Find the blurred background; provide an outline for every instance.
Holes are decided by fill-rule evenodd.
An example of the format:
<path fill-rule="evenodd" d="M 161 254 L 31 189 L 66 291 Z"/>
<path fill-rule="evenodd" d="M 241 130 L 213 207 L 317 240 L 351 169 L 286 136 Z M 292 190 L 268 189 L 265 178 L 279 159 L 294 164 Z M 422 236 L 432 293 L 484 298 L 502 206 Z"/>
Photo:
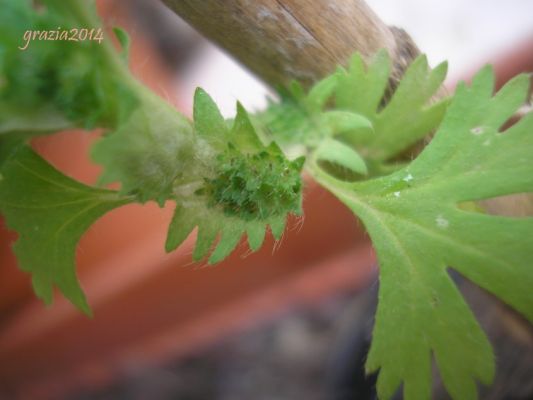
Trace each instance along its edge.
<path fill-rule="evenodd" d="M 373 377 L 364 378 L 362 367 L 371 331 L 377 281 L 375 259 L 368 238 L 351 213 L 327 193 L 309 181 L 304 198 L 305 218 L 291 220 L 281 242 L 270 240 L 254 255 L 242 243 L 230 258 L 215 267 L 190 263 L 193 236 L 174 254 L 164 254 L 163 245 L 173 206 L 126 206 L 102 218 L 83 238 L 78 251 L 78 273 L 96 317 L 87 320 L 59 295 L 49 309 L 33 296 L 28 276 L 17 269 L 10 247 L 16 235 L 6 231 L 0 218 L 0 399 L 279 399 L 372 399 Z M 226 117 L 234 116 L 237 98 L 250 110 L 261 110 L 272 91 L 155 0 L 99 1 L 99 10 L 108 26 L 124 25 L 133 38 L 131 68 L 139 78 L 185 113 L 191 114 L 193 91 L 199 85 L 212 95 Z M 447 0 L 368 0 L 369 4 L 385 22 L 406 29 L 433 65 L 449 59 L 448 87 L 453 88 L 458 79 L 466 79 L 486 62 L 495 64 L 499 85 L 520 71 L 533 72 L 533 2 L 529 0 Z M 100 169 L 87 160 L 87 150 L 98 133 L 66 132 L 35 141 L 34 147 L 57 167 L 83 182 L 94 183 Z"/>

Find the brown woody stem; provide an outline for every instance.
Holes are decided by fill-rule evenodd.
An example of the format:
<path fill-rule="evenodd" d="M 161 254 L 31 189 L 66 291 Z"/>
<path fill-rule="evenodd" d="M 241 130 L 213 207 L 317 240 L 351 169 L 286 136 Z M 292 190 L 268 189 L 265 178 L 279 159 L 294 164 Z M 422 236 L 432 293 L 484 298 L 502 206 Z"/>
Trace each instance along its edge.
<path fill-rule="evenodd" d="M 271 86 L 286 84 L 294 78 L 306 86 L 331 73 L 337 65 L 346 63 L 350 56 L 358 50 L 366 60 L 382 48 L 387 48 L 394 61 L 392 87 L 401 76 L 405 68 L 418 53 L 418 49 L 403 30 L 385 25 L 363 0 L 341 1 L 290 0 L 163 0 L 168 6 L 210 40 L 226 50 L 259 77 Z"/>

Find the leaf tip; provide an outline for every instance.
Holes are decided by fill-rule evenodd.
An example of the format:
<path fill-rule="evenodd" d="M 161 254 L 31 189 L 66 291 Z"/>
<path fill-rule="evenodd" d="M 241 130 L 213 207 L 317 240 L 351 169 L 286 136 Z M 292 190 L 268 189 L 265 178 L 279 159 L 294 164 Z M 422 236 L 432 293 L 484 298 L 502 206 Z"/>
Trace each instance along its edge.
<path fill-rule="evenodd" d="M 270 227 L 272 234 L 275 239 L 276 240 L 280 240 L 282 236 L 285 229 L 285 218 L 279 218 L 270 222 Z"/>

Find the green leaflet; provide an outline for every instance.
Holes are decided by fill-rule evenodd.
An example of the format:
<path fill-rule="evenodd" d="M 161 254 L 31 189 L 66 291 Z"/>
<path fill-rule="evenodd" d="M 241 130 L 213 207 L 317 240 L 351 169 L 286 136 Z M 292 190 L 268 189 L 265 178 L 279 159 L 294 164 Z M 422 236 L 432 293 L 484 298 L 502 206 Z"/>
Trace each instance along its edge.
<path fill-rule="evenodd" d="M 389 102 L 382 106 L 388 85 L 390 70 L 390 60 L 386 51 L 379 51 L 369 66 L 365 67 L 362 58 L 358 53 L 354 55 L 347 70 L 339 67 L 336 73 L 319 82 L 306 95 L 299 84 L 294 84 L 288 89 L 280 90 L 281 102 L 277 103 L 271 102 L 268 109 L 257 117 L 257 125 L 269 134 L 288 152 L 305 144 L 311 150 L 321 146 L 321 141 L 332 138 L 343 143 L 357 153 L 367 163 L 369 176 L 383 175 L 396 168 L 393 163 L 388 166 L 387 162 L 407 149 L 439 125 L 449 101 L 444 100 L 431 104 L 431 100 L 444 80 L 447 67 L 445 62 L 433 69 L 429 68 L 425 56 L 418 57 L 408 68 Z"/>
<path fill-rule="evenodd" d="M 237 217 L 227 215 L 220 209 L 207 207 L 205 203 L 199 202 L 195 202 L 188 204 L 178 204 L 175 211 L 169 230 L 165 247 L 168 253 L 176 248 L 187 238 L 194 228 L 198 227 L 197 239 L 193 257 L 196 262 L 204 258 L 213 247 L 215 247 L 208 260 L 210 264 L 214 264 L 226 258 L 237 245 L 245 232 L 248 237 L 248 242 L 251 249 L 256 252 L 261 246 L 263 242 L 267 225 L 270 225 L 273 236 L 277 239 L 281 238 L 285 224 L 285 217 L 263 221 L 254 220 L 245 222 Z M 220 241 L 214 245 L 216 240 L 220 235 Z"/>
<path fill-rule="evenodd" d="M 293 82 L 289 89 L 281 88 L 279 92 L 281 99 L 279 103 L 271 101 L 267 110 L 255 116 L 258 128 L 264 130 L 263 134 L 272 136 L 285 151 L 290 152 L 292 147 L 307 146 L 314 149 L 322 140 L 328 139 L 336 135 L 355 131 L 366 136 L 372 133 L 372 123 L 363 115 L 344 110 L 325 110 L 326 104 L 338 86 L 338 74 L 334 74 L 315 84 L 306 95 L 300 84 Z"/>
<path fill-rule="evenodd" d="M 363 115 L 371 121 L 375 134 L 370 136 L 364 136 L 353 134 L 346 138 L 351 143 L 355 145 L 359 152 L 370 159 L 383 162 L 400 153 L 421 139 L 430 131 L 438 126 L 447 107 L 447 101 L 443 100 L 433 104 L 428 104 L 444 80 L 448 66 L 445 62 L 433 69 L 429 69 L 426 57 L 422 55 L 413 61 L 406 71 L 392 97 L 381 110 L 380 106 L 388 83 L 390 71 L 390 59 L 385 50 L 378 52 L 371 64 L 366 69 L 360 54 L 354 54 L 347 72 L 340 68 L 338 72 L 338 83 L 334 96 L 336 108 Z"/>
<path fill-rule="evenodd" d="M 113 31 L 116 37 L 120 44 L 121 48 L 120 55 L 123 59 L 126 65 L 129 59 L 130 44 L 130 39 L 128 34 L 126 31 L 119 27 L 115 27 L 114 26 Z"/>
<path fill-rule="evenodd" d="M 454 399 L 476 399 L 476 378 L 487 385 L 494 375 L 494 360 L 489 342 L 446 271 L 447 267 L 451 267 L 533 320 L 533 270 L 531 266 L 531 248 L 533 244 L 533 218 L 507 218 L 465 211 L 459 208 L 459 203 L 514 193 L 533 192 L 533 113 L 502 133 L 498 130 L 526 99 L 529 79 L 523 75 L 512 80 L 493 97 L 493 72 L 486 67 L 475 78 L 471 87 L 460 86 L 434 139 L 409 166 L 391 175 L 364 182 L 350 184 L 336 181 L 319 169 L 312 170 L 319 181 L 333 192 L 362 219 L 373 241 L 380 264 L 380 293 L 372 344 L 367 363 L 368 372 L 380 369 L 377 386 L 380 399 L 390 398 L 402 381 L 405 399 L 429 399 L 431 384 L 431 356 L 434 355 L 446 388 Z"/>
<path fill-rule="evenodd" d="M 364 161 L 360 155 L 348 146 L 334 139 L 326 139 L 319 145 L 314 154 L 317 161 L 327 161 L 335 163 L 356 173 L 364 175 L 368 173 L 367 167 Z"/>
<path fill-rule="evenodd" d="M 223 148 L 226 144 L 228 139 L 228 129 L 225 121 L 216 105 L 210 96 L 201 88 L 197 88 L 194 97 L 194 108 L 193 112 L 194 118 L 195 131 L 197 135 L 204 138 L 216 147 Z"/>
<path fill-rule="evenodd" d="M 216 152 L 217 156 L 212 159 L 208 175 L 175 187 L 176 210 L 170 226 L 165 249 L 171 251 L 181 244 L 198 225 L 197 243 L 192 258 L 199 261 L 210 251 L 217 239 L 219 240 L 209 258 L 211 264 L 221 261 L 235 248 L 243 234 L 247 232 L 250 249 L 257 250 L 261 245 L 265 235 L 266 226 L 269 225 L 275 238 L 280 239 L 284 228 L 286 215 L 290 213 L 301 214 L 301 183 L 300 172 L 303 166 L 303 158 L 292 161 L 287 160 L 279 148 L 274 144 L 265 147 L 258 138 L 246 112 L 241 105 L 237 103 L 237 115 L 232 126 L 229 130 L 216 105 L 206 92 L 198 88 L 195 95 L 194 112 L 194 129 L 198 139 Z"/>
<path fill-rule="evenodd" d="M 33 290 L 48 304 L 52 303 L 53 285 L 57 286 L 68 299 L 85 313 L 90 314 L 90 310 L 75 274 L 75 251 L 77 243 L 83 234 L 96 220 L 109 211 L 131 201 L 112 191 L 96 189 L 83 185 L 65 176 L 50 165 L 28 147 L 23 144 L 2 164 L 0 184 L 0 211 L 6 219 L 8 227 L 16 231 L 20 236 L 13 247 L 21 269 L 32 273 Z"/>

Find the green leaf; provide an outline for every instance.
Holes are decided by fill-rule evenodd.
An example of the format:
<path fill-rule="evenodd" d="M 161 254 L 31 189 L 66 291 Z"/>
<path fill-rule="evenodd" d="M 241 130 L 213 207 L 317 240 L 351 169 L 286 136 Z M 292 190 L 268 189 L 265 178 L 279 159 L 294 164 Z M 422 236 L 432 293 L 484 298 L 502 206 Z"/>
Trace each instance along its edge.
<path fill-rule="evenodd" d="M 270 101 L 268 109 L 254 117 L 259 128 L 266 131 L 266 135 L 270 135 L 287 153 L 291 153 L 291 146 L 309 145 L 314 146 L 325 138 L 331 137 L 340 128 L 344 128 L 350 124 L 365 125 L 362 117 L 356 116 L 352 113 L 338 114 L 340 121 L 334 118 L 337 111 L 331 111 L 330 115 L 322 112 L 322 108 L 326 106 L 337 84 L 337 75 L 332 75 L 316 83 L 306 95 L 302 86 L 296 82 L 292 82 L 289 89 L 280 88 L 279 94 L 281 98 L 280 102 Z"/>
<path fill-rule="evenodd" d="M 212 99 L 203 89 L 197 87 L 194 97 L 194 109 L 193 113 L 194 117 L 194 127 L 197 134 L 209 140 L 219 144 L 219 147 L 224 147 L 226 144 L 226 140 L 228 133 L 226 123 L 214 101 Z"/>
<path fill-rule="evenodd" d="M 270 226 L 273 237 L 277 240 L 280 240 L 283 234 L 286 225 L 285 218 L 278 218 L 271 221 L 270 222 Z"/>
<path fill-rule="evenodd" d="M 226 214 L 219 208 L 208 207 L 205 203 L 199 202 L 177 205 L 169 230 L 165 247 L 167 252 L 173 251 L 191 234 L 195 227 L 198 227 L 197 241 L 193 255 L 194 261 L 199 261 L 205 257 L 214 246 L 214 249 L 208 261 L 211 265 L 221 261 L 231 253 L 244 233 L 248 232 L 248 241 L 251 249 L 255 251 L 261 247 L 264 239 L 267 224 L 274 224 L 279 231 L 279 220 L 265 221 L 252 220 L 245 221 L 235 216 L 230 216 Z M 217 237 L 221 237 L 220 241 L 216 243 Z"/>
<path fill-rule="evenodd" d="M 358 153 L 348 146 L 334 139 L 329 139 L 323 141 L 313 154 L 317 161 L 326 161 L 337 164 L 354 172 L 359 174 L 366 175 L 368 172 L 365 162 Z"/>
<path fill-rule="evenodd" d="M 512 80 L 493 97 L 493 72 L 486 67 L 475 78 L 470 88 L 460 85 L 435 138 L 409 166 L 391 175 L 363 182 L 348 184 L 334 180 L 319 169 L 314 168 L 314 175 L 362 219 L 373 241 L 380 264 L 380 293 L 372 344 L 366 365 L 368 372 L 380 370 L 377 385 L 380 399 L 389 399 L 403 381 L 404 399 L 429 399 L 431 384 L 431 356 L 435 357 L 444 384 L 453 399 L 476 399 L 476 378 L 487 385 L 494 376 L 494 358 L 488 340 L 447 272 L 448 267 L 453 268 L 533 321 L 533 269 L 531 265 L 531 249 L 533 245 L 533 218 L 511 218 L 466 211 L 460 207 L 465 202 L 511 194 L 533 192 L 533 113 L 503 132 L 499 132 L 506 121 L 526 99 L 529 84 L 527 76 L 523 75 Z"/>
<path fill-rule="evenodd" d="M 264 240 L 265 235 L 266 231 L 264 225 L 257 223 L 259 224 L 250 224 L 246 229 L 248 240 L 249 245 L 252 251 L 258 251 L 261 246 Z"/>
<path fill-rule="evenodd" d="M 28 147 L 23 145 L 5 161 L 1 169 L 0 190 L 0 211 L 5 218 L 9 228 L 18 232 L 19 238 L 13 247 L 21 269 L 32 273 L 32 281 L 35 292 L 48 304 L 52 303 L 53 288 L 55 284 L 68 299 L 85 313 L 90 314 L 90 310 L 76 277 L 75 268 L 75 252 L 77 243 L 83 234 L 96 220 L 109 211 L 131 201 L 120 196 L 116 192 L 96 189 L 83 185 L 65 176 L 50 165 Z"/>
<path fill-rule="evenodd" d="M 123 29 L 119 27 L 115 27 L 114 26 L 113 31 L 121 47 L 121 51 L 120 54 L 124 61 L 125 62 L 127 63 L 129 59 L 130 44 L 130 39 L 128 33 Z"/>
<path fill-rule="evenodd" d="M 341 68 L 338 69 L 338 88 L 335 93 L 335 102 L 338 107 L 354 110 L 363 115 L 370 116 L 374 115 L 378 109 L 388 85 L 389 81 L 391 66 L 390 58 L 385 50 L 380 50 L 374 57 L 371 63 L 366 67 L 362 57 L 358 54 L 354 54 L 350 61 L 349 67 L 347 71 Z"/>
<path fill-rule="evenodd" d="M 387 102 L 389 95 L 386 91 L 389 84 L 390 60 L 385 50 L 378 52 L 370 64 L 366 68 L 361 55 L 355 54 L 352 58 L 348 69 L 338 68 L 337 72 L 314 85 L 306 95 L 301 86 L 293 84 L 289 90 L 280 91 L 281 103 L 271 102 L 267 110 L 256 117 L 257 124 L 265 135 L 269 135 L 280 144 L 287 154 L 306 154 L 307 150 L 313 150 L 320 147 L 323 140 L 337 139 L 364 159 L 370 176 L 382 175 L 388 171 L 397 169 L 395 165 L 389 161 L 413 145 L 437 127 L 441 121 L 448 104 L 447 100 L 431 102 L 444 79 L 447 67 L 445 63 L 441 64 L 434 69 L 429 68 L 425 56 L 418 57 L 407 69 L 391 99 Z"/>
<path fill-rule="evenodd" d="M 347 111 L 333 110 L 335 111 L 325 111 L 322 115 L 328 127 L 332 130 L 333 134 L 352 133 L 355 131 L 359 135 L 361 131 L 365 131 L 369 134 L 373 134 L 373 125 L 368 119 L 361 115 Z"/>
<path fill-rule="evenodd" d="M 444 100 L 431 104 L 431 99 L 441 85 L 446 75 L 447 63 L 442 63 L 434 69 L 430 69 L 425 56 L 419 56 L 407 69 L 391 99 L 384 108 L 380 108 L 389 79 L 390 59 L 385 51 L 380 51 L 376 56 L 371 64 L 366 69 L 360 54 L 355 54 L 347 71 L 340 69 L 338 73 L 338 84 L 335 93 L 335 100 L 337 108 L 351 111 L 364 116 L 372 122 L 374 129 L 374 135 L 363 137 L 356 144 L 361 153 L 372 160 L 385 161 L 398 154 L 412 145 L 438 126 L 444 114 L 448 102 Z"/>
<path fill-rule="evenodd" d="M 314 112 L 320 112 L 326 104 L 332 95 L 337 85 L 337 75 L 334 74 L 320 81 L 312 87 L 304 101 L 308 109 Z"/>
<path fill-rule="evenodd" d="M 287 160 L 275 142 L 266 147 L 261 143 L 245 110 L 240 103 L 237 103 L 237 115 L 230 132 L 223 129 L 225 124 L 216 105 L 206 92 L 198 88 L 195 98 L 195 132 L 200 140 L 204 140 L 217 152 L 214 160 L 198 180 L 176 187 L 174 199 L 177 205 L 173 219 L 170 225 L 166 243 L 167 253 L 180 245 L 196 227 L 198 227 L 196 244 L 192 258 L 197 261 L 202 259 L 212 250 L 208 261 L 211 265 L 225 259 L 236 246 L 244 233 L 248 234 L 249 247 L 255 251 L 260 247 L 264 239 L 266 228 L 269 224 L 274 237 L 279 240 L 284 228 L 287 213 L 301 214 L 301 182 L 300 173 L 304 163 L 302 158 L 291 161 Z"/>
<path fill-rule="evenodd" d="M 251 153 L 261 151 L 264 147 L 264 146 L 259 139 L 247 113 L 243 106 L 238 101 L 237 106 L 237 113 L 231 132 L 230 140 L 242 151 Z"/>

